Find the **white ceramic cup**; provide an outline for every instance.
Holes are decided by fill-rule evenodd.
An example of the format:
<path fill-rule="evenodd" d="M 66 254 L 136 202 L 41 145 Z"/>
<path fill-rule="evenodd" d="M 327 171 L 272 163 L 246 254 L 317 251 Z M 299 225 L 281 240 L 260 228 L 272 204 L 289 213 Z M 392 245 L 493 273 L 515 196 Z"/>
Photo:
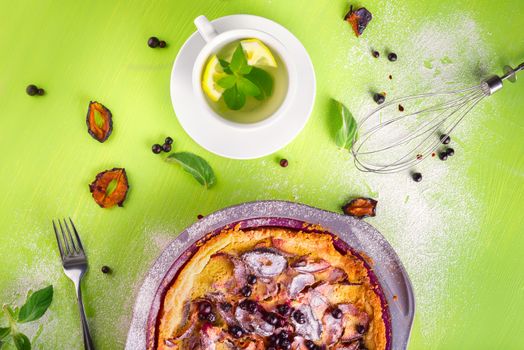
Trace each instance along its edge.
<path fill-rule="evenodd" d="M 192 73 L 192 80 L 193 90 L 202 110 L 206 113 L 225 125 L 232 127 L 249 130 L 268 126 L 276 120 L 283 117 L 291 102 L 296 90 L 296 68 L 285 47 L 278 39 L 262 31 L 246 29 L 231 30 L 220 33 L 217 32 L 210 21 L 204 16 L 199 16 L 193 21 L 201 37 L 206 41 L 206 45 L 202 49 L 195 60 Z M 221 49 L 228 44 L 235 41 L 249 38 L 256 38 L 267 44 L 270 48 L 276 52 L 285 66 L 288 76 L 288 86 L 286 95 L 280 107 L 271 115 L 260 121 L 251 123 L 239 123 L 226 119 L 215 112 L 208 104 L 201 85 L 203 70 L 207 61 L 212 54 L 216 54 Z"/>

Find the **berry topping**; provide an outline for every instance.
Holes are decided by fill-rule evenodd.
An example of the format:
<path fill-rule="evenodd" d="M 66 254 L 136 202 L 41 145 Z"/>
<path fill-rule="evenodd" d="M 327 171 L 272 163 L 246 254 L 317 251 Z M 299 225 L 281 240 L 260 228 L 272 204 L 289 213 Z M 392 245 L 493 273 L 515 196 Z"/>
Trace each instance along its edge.
<path fill-rule="evenodd" d="M 207 320 L 208 321 L 212 323 L 214 323 L 216 321 L 216 317 L 215 314 L 211 313 L 209 313 L 206 318 Z"/>
<path fill-rule="evenodd" d="M 206 301 L 202 301 L 198 306 L 198 311 L 206 315 L 210 313 L 212 311 L 212 307 L 210 303 Z"/>
<path fill-rule="evenodd" d="M 108 266 L 104 266 L 106 265 L 102 266 L 101 271 L 102 273 L 107 274 L 111 272 L 111 268 Z"/>
<path fill-rule="evenodd" d="M 388 56 L 388 60 L 392 62 L 396 61 L 397 59 L 397 55 L 394 53 L 389 53 Z"/>
<path fill-rule="evenodd" d="M 263 316 L 264 321 L 272 325 L 276 325 L 277 324 L 279 319 L 278 318 L 275 313 L 265 313 Z"/>
<path fill-rule="evenodd" d="M 295 310 L 292 316 L 293 316 L 294 320 L 299 324 L 304 324 L 306 321 L 306 316 L 299 310 Z"/>
<path fill-rule="evenodd" d="M 334 318 L 337 319 L 341 319 L 343 315 L 342 311 L 338 308 L 335 308 L 331 313 Z"/>
<path fill-rule="evenodd" d="M 366 329 L 365 326 L 364 326 L 360 324 L 359 323 L 356 327 L 356 330 L 359 334 L 363 334 L 364 333 Z"/>
<path fill-rule="evenodd" d="M 233 326 L 229 328 L 229 331 L 230 333 L 233 337 L 238 339 L 238 338 L 242 337 L 242 336 L 244 332 L 242 328 L 238 326 Z"/>
<path fill-rule="evenodd" d="M 166 137 L 165 142 L 163 143 L 171 145 L 173 143 L 173 139 L 170 137 Z"/>
<path fill-rule="evenodd" d="M 454 149 L 452 148 L 447 148 L 446 151 L 447 156 L 450 157 L 448 156 L 453 156 L 454 154 Z"/>
<path fill-rule="evenodd" d="M 224 311 L 228 312 L 229 311 L 232 309 L 232 304 L 227 302 L 225 302 L 220 304 L 220 308 Z"/>
<path fill-rule="evenodd" d="M 165 152 L 170 152 L 172 148 L 171 144 L 165 144 L 163 145 L 162 146 L 162 150 Z"/>
<path fill-rule="evenodd" d="M 254 285 L 257 281 L 257 277 L 255 275 L 251 274 L 247 276 L 247 282 L 252 285 Z"/>
<path fill-rule="evenodd" d="M 240 291 L 243 296 L 247 297 L 251 296 L 252 292 L 252 290 L 250 286 L 246 285 L 247 286 L 242 287 Z"/>
<path fill-rule="evenodd" d="M 278 305 L 276 309 L 277 309 L 277 311 L 280 315 L 285 316 L 289 314 L 290 308 L 287 304 L 280 304 L 282 305 Z"/>

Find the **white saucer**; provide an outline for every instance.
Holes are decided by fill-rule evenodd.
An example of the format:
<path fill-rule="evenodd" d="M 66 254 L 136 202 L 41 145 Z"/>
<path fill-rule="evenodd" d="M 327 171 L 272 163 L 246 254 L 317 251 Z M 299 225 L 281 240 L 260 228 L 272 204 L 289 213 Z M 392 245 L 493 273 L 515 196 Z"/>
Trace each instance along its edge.
<path fill-rule="evenodd" d="M 299 40 L 284 27 L 266 18 L 250 15 L 232 15 L 215 19 L 212 23 L 218 32 L 222 32 L 234 29 L 251 29 L 264 32 L 276 38 L 289 50 L 290 56 L 297 68 L 297 91 L 291 98 L 286 114 L 267 125 L 251 129 L 240 128 L 223 123 L 217 123 L 200 104 L 193 91 L 192 84 L 192 75 L 193 65 L 199 53 L 206 43 L 197 32 L 193 33 L 184 44 L 177 56 L 172 70 L 170 86 L 172 103 L 179 122 L 192 139 L 209 151 L 224 157 L 236 159 L 249 159 L 258 158 L 276 152 L 293 140 L 304 127 L 311 113 L 314 103 L 316 91 L 316 83 L 313 65 L 307 52 Z"/>

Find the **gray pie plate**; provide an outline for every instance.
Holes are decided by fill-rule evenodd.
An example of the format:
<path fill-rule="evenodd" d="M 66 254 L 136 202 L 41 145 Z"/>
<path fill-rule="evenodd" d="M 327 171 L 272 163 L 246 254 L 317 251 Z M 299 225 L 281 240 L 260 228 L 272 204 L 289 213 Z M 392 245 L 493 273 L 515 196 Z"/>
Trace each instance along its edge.
<path fill-rule="evenodd" d="M 331 234 L 340 237 L 338 250 L 354 252 L 357 256 L 371 258 L 364 260 L 371 280 L 381 298 L 383 306 L 388 312 L 383 313 L 387 329 L 388 344 L 387 348 L 397 350 L 406 349 L 415 312 L 414 296 L 410 280 L 397 254 L 381 234 L 369 224 L 361 220 L 297 203 L 282 201 L 257 201 L 238 205 L 220 210 L 203 218 L 186 229 L 167 246 L 146 275 L 138 294 L 126 343 L 125 350 L 145 350 L 149 342 L 154 341 L 150 330 L 155 326 L 163 296 L 178 271 L 196 250 L 195 243 L 203 238 L 206 234 L 218 232 L 226 226 L 235 226 L 240 223 L 241 228 L 270 227 L 283 227 L 302 230 L 305 224 L 320 225 Z M 372 267 L 367 263 L 372 260 Z"/>

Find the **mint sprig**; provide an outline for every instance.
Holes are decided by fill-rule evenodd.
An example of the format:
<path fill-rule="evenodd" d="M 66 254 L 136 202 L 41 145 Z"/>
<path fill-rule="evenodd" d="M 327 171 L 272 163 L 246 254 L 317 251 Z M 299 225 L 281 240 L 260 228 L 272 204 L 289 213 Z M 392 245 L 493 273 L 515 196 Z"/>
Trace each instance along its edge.
<path fill-rule="evenodd" d="M 33 293 L 29 294 L 24 304 L 20 309 L 4 304 L 2 308 L 3 313 L 8 322 L 8 327 L 0 327 L 0 347 L 6 343 L 10 343 L 14 345 L 17 350 L 31 350 L 31 345 L 30 341 L 26 335 L 20 332 L 18 328 L 19 324 L 35 321 L 42 317 L 44 315 L 51 303 L 53 298 L 53 288 L 51 285 Z"/>
<path fill-rule="evenodd" d="M 357 127 L 357 123 L 352 114 L 349 110 L 343 103 L 336 101 L 337 104 L 338 116 L 340 119 L 340 127 L 335 136 L 336 145 L 341 148 L 350 150 L 356 137 Z"/>
<path fill-rule="evenodd" d="M 219 59 L 220 64 L 226 76 L 217 81 L 217 84 L 224 89 L 223 98 L 227 106 L 232 110 L 240 110 L 245 104 L 248 96 L 254 97 L 258 100 L 263 100 L 271 96 L 273 89 L 273 79 L 270 74 L 260 68 L 249 65 L 244 51 L 240 43 L 234 52 L 230 62 L 223 59 Z"/>

